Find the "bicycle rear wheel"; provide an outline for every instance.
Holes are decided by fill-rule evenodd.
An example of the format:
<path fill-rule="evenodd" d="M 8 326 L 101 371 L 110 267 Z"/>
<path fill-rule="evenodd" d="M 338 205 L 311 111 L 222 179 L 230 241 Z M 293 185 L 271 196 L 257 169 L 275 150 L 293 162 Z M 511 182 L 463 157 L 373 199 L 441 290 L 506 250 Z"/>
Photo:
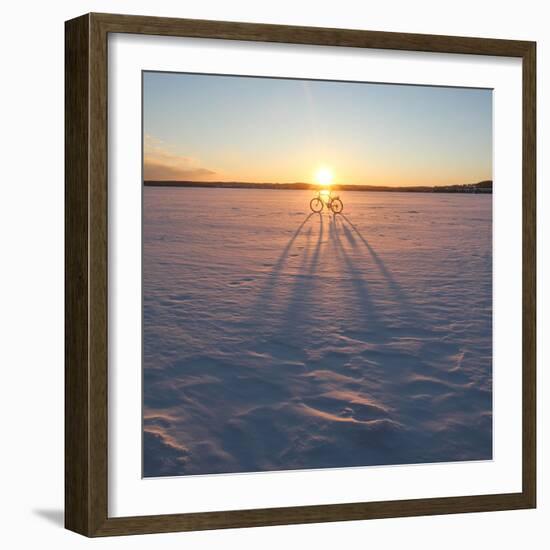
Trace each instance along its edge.
<path fill-rule="evenodd" d="M 315 196 L 310 202 L 310 206 L 311 210 L 315 213 L 319 213 L 322 211 L 323 207 L 323 201 Z"/>

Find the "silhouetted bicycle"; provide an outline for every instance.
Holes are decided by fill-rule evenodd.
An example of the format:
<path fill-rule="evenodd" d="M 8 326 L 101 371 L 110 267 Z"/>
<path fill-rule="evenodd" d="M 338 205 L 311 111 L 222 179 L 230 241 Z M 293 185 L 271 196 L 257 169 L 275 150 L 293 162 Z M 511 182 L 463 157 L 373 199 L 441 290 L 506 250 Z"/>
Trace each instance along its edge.
<path fill-rule="evenodd" d="M 339 197 L 340 196 L 332 196 L 330 189 L 329 191 L 319 191 L 315 197 L 310 201 L 310 206 L 311 210 L 315 213 L 320 213 L 325 205 L 330 210 L 334 213 L 341 213 L 343 209 L 343 203 Z"/>

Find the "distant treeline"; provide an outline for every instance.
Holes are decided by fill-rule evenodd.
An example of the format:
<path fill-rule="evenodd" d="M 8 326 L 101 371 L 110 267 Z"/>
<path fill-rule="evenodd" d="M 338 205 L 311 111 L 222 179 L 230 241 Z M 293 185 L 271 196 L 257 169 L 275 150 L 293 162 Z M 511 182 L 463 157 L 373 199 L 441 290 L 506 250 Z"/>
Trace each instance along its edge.
<path fill-rule="evenodd" d="M 426 192 L 453 193 L 492 193 L 492 180 L 487 180 L 482 182 L 467 184 L 439 186 L 398 186 L 394 187 L 386 186 L 360 185 L 341 184 L 330 186 L 334 190 L 357 191 L 384 192 Z M 188 187 L 211 188 L 235 188 L 258 189 L 301 190 L 309 190 L 316 191 L 322 187 L 320 185 L 300 182 L 292 183 L 260 183 L 238 182 L 207 182 L 185 181 L 145 181 L 143 185 L 153 187 Z"/>

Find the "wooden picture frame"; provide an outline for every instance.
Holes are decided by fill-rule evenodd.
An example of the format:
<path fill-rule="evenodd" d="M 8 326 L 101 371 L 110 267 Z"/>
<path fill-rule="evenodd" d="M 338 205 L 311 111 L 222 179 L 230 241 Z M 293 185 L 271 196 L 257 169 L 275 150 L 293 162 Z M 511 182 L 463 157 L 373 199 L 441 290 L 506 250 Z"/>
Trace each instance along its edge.
<path fill-rule="evenodd" d="M 101 536 L 337 521 L 532 508 L 536 506 L 536 304 L 536 43 L 523 41 L 273 25 L 102 14 L 88 14 L 66 22 L 65 33 L 66 121 L 65 200 L 65 293 L 66 307 L 65 330 L 65 528 L 88 536 Z M 522 406 L 523 410 L 522 471 L 522 491 L 517 493 L 293 507 L 131 517 L 108 517 L 108 417 L 107 394 L 108 366 L 107 339 L 108 306 L 107 123 L 107 38 L 109 33 L 117 33 L 334 46 L 514 57 L 521 59 L 523 75 L 523 179 L 522 183 L 523 203 L 523 323 Z"/>

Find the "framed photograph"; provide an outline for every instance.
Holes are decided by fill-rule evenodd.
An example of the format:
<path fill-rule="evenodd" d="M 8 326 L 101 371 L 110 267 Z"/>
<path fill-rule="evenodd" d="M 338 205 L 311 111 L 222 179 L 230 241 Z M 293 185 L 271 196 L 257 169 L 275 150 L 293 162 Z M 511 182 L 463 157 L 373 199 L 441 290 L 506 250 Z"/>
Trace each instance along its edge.
<path fill-rule="evenodd" d="M 532 508 L 536 506 L 535 329 L 536 48 L 534 42 L 102 14 L 89 14 L 66 22 L 66 527 L 87 537 Z"/>

